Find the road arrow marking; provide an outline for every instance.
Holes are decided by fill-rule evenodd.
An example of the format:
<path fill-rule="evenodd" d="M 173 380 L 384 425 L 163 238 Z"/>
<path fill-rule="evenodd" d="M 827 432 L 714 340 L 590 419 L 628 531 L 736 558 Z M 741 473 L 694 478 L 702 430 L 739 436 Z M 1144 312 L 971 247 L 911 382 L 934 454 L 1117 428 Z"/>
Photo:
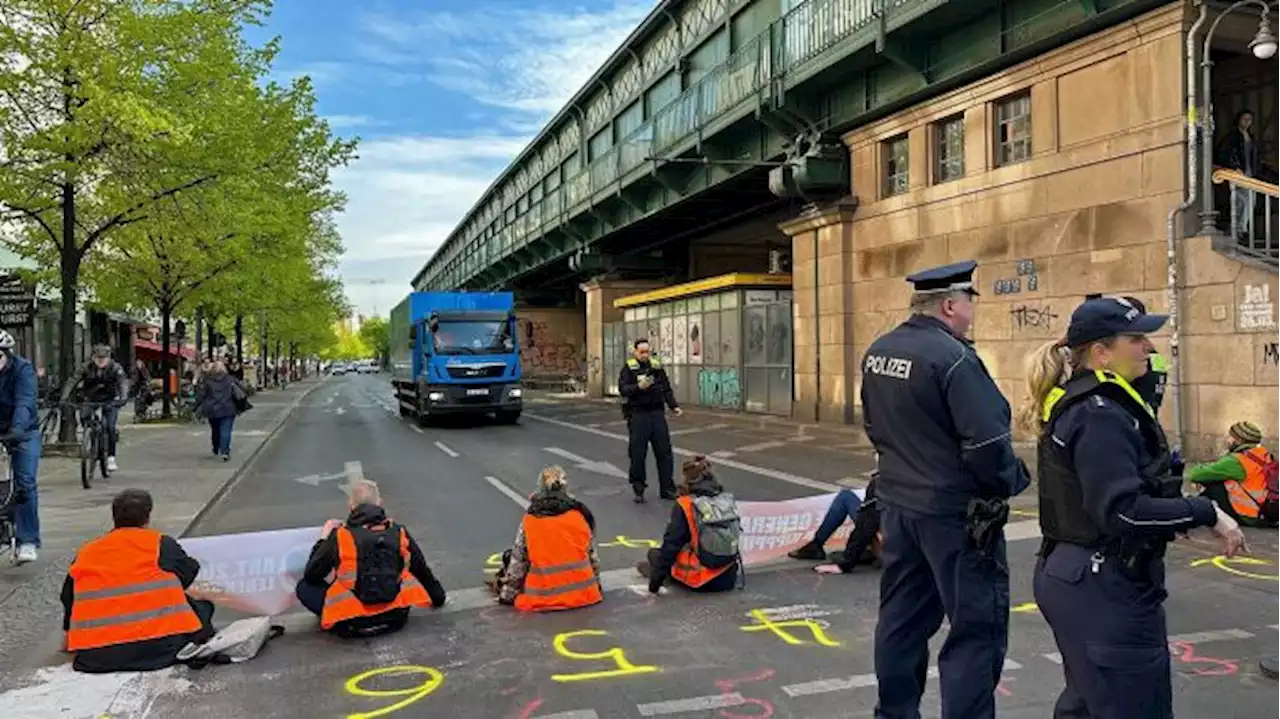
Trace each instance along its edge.
<path fill-rule="evenodd" d="M 293 481 L 314 487 L 318 487 L 321 483 L 338 480 L 346 480 L 346 484 L 340 486 L 344 491 L 355 482 L 364 478 L 361 463 L 357 461 L 345 463 L 343 472 L 328 474 L 313 474 L 301 477 L 293 478 Z"/>
<path fill-rule="evenodd" d="M 577 468 L 613 477 L 624 479 L 628 479 L 628 474 L 611 463 L 604 461 L 598 461 L 590 460 L 558 447 L 544 447 L 543 450 L 575 463 Z"/>

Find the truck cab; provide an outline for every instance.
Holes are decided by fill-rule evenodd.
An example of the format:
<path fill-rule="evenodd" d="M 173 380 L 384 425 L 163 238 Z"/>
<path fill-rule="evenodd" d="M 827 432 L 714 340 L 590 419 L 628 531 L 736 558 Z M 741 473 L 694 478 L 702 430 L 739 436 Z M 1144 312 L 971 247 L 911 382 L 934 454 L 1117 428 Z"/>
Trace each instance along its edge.
<path fill-rule="evenodd" d="M 446 302 L 440 296 L 446 293 L 414 293 L 437 296 L 436 302 L 419 302 L 417 316 L 409 323 L 407 343 L 412 354 L 409 362 L 397 363 L 397 378 L 393 381 L 402 416 L 414 416 L 421 424 L 436 416 L 464 414 L 493 414 L 500 423 L 516 423 L 522 411 L 522 395 L 517 326 L 509 300 L 486 301 L 473 297 L 467 302 Z M 506 293 L 484 293 L 492 295 L 510 295 Z"/>

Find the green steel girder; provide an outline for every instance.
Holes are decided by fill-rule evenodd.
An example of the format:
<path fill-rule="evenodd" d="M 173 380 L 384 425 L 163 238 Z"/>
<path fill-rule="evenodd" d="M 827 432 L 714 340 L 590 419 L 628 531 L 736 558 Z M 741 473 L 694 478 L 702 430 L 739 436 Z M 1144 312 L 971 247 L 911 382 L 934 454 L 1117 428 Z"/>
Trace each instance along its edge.
<path fill-rule="evenodd" d="M 916 7 L 897 6 L 895 17 L 910 19 L 906 25 L 891 28 L 882 17 L 869 54 L 835 43 L 819 57 L 824 69 L 787 91 L 787 97 L 772 96 L 785 107 L 807 109 L 801 114 L 813 119 L 818 129 L 833 132 L 848 130 L 992 72 L 1080 35 L 1122 21 L 1161 4 L 1161 0 L 1109 0 L 1101 5 L 1095 0 L 993 0 L 981 3 L 944 3 L 937 0 L 918 0 Z M 595 192 L 586 211 L 567 219 L 552 235 L 571 238 L 574 248 L 587 247 L 629 234 L 626 228 L 660 221 L 674 206 L 696 201 L 698 196 L 742 173 L 741 168 L 681 165 L 650 161 L 648 171 L 628 173 L 634 180 L 624 185 L 615 177 L 611 193 Z M 777 157 L 791 138 L 781 133 L 797 125 L 796 118 L 758 108 L 756 113 L 707 137 L 695 132 L 691 149 L 711 159 L 763 159 Z M 543 235 L 484 273 L 483 282 L 502 286 L 560 258 L 569 249 Z M 779 61 L 774 73 L 787 71 Z M 918 16 L 914 14 L 926 7 L 931 11 Z"/>

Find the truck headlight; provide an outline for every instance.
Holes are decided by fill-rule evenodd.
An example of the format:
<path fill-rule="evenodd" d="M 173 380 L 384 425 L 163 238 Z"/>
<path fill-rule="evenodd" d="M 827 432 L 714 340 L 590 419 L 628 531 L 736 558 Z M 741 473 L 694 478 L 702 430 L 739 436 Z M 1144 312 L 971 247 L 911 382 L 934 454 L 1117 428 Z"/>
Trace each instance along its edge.
<path fill-rule="evenodd" d="M 522 388 L 511 388 L 509 391 L 509 396 L 513 398 L 522 398 Z"/>
<path fill-rule="evenodd" d="M 428 393 L 428 400 L 435 402 L 442 401 L 444 398 L 444 392 L 433 391 L 433 392 Z"/>

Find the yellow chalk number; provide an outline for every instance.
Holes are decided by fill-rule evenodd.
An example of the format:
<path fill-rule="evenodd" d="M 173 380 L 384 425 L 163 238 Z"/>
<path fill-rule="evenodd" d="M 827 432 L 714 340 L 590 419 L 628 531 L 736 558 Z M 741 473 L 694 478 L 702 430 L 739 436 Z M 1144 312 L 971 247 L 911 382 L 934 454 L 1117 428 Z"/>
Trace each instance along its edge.
<path fill-rule="evenodd" d="M 424 698 L 434 692 L 443 682 L 443 674 L 435 668 L 412 665 L 403 665 L 373 669 L 354 676 L 346 681 L 345 690 L 350 694 L 357 697 L 382 699 L 404 697 L 398 703 L 368 712 L 350 714 L 346 719 L 371 719 L 388 715 L 406 707 Z M 426 677 L 418 685 L 395 689 L 369 689 L 361 685 L 377 677 L 401 677 L 416 675 Z"/>
<path fill-rule="evenodd" d="M 615 647 L 602 652 L 586 653 L 577 652 L 566 647 L 566 642 L 576 637 L 589 636 L 607 636 L 607 632 L 599 630 L 581 630 L 559 634 L 553 640 L 554 649 L 560 656 L 570 659 L 588 661 L 610 660 L 618 667 L 613 669 L 573 674 L 556 674 L 551 677 L 554 681 L 561 682 L 584 681 L 658 672 L 660 667 L 647 665 L 638 666 L 633 664 L 626 658 L 622 649 Z"/>

